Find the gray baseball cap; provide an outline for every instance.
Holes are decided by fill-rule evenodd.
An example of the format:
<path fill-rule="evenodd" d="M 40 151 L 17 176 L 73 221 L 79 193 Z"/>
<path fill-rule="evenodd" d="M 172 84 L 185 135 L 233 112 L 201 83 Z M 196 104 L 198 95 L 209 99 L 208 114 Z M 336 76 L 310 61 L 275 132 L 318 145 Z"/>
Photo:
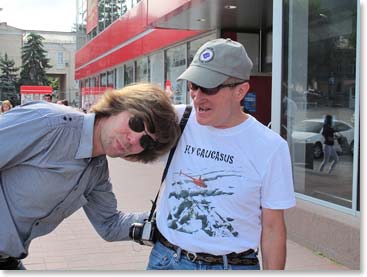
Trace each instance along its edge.
<path fill-rule="evenodd" d="M 196 53 L 190 65 L 176 80 L 187 80 L 205 88 L 213 88 L 220 85 L 229 78 L 232 77 L 244 80 L 249 80 L 253 64 L 244 47 L 241 43 L 228 39 L 219 38 L 210 41 L 202 45 Z"/>

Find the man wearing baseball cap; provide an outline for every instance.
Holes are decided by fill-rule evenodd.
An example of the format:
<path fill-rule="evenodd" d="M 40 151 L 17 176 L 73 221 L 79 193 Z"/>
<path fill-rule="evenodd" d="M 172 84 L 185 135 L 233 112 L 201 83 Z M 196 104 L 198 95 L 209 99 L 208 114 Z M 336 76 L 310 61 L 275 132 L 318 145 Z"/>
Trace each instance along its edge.
<path fill-rule="evenodd" d="M 158 239 L 153 248 L 149 260 L 148 269 L 204 270 L 209 269 L 257 270 L 261 268 L 257 255 L 261 248 L 262 269 L 284 269 L 286 256 L 286 230 L 283 216 L 284 210 L 295 206 L 295 200 L 289 151 L 287 143 L 280 136 L 263 125 L 250 115 L 243 112 L 241 102 L 250 88 L 249 82 L 251 70 L 253 65 L 242 44 L 228 39 L 216 39 L 206 43 L 199 49 L 190 65 L 177 80 L 187 80 L 194 107 L 176 149 L 161 191 L 156 215 L 157 227 L 159 231 Z M 186 106 L 179 106 L 178 110 L 181 115 Z"/>

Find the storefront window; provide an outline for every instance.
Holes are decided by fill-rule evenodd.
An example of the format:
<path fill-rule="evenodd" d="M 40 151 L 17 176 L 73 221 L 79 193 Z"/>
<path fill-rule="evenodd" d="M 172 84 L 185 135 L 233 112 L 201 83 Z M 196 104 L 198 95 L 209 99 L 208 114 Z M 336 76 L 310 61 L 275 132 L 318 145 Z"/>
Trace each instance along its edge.
<path fill-rule="evenodd" d="M 257 73 L 260 71 L 259 64 L 260 59 L 258 58 L 260 57 L 259 48 L 260 43 L 259 42 L 260 37 L 258 33 L 237 33 L 237 41 L 244 45 L 249 56 L 253 63 L 252 74 Z"/>
<path fill-rule="evenodd" d="M 101 73 L 100 76 L 100 86 L 102 87 L 106 87 L 107 85 L 107 73 Z"/>
<path fill-rule="evenodd" d="M 116 88 L 122 88 L 123 86 L 123 84 L 124 80 L 123 82 L 124 77 L 123 72 L 124 72 L 124 68 L 125 67 L 121 66 L 117 68 L 116 73 Z"/>
<path fill-rule="evenodd" d="M 356 41 L 356 29 L 357 1 L 343 0 L 330 1 L 326 0 L 294 0 L 285 2 L 284 17 L 284 47 L 282 99 L 282 121 L 281 134 L 288 141 L 292 157 L 295 187 L 296 192 L 345 207 L 352 208 L 354 139 L 357 134 L 355 123 L 355 115 Z M 324 139 L 322 132 L 325 115 L 330 115 L 333 120 L 332 126 L 335 131 L 334 146 L 325 148 Z M 328 155 L 331 148 L 336 150 L 337 156 L 333 159 L 333 155 Z M 324 157 L 331 157 L 322 168 Z"/>
<path fill-rule="evenodd" d="M 134 62 L 130 62 L 126 64 L 125 63 L 124 78 L 124 84 L 127 85 L 133 83 L 135 78 L 134 73 Z"/>
<path fill-rule="evenodd" d="M 166 73 L 166 81 L 170 80 L 171 87 L 173 94 L 173 102 L 176 104 L 186 104 L 186 89 L 184 86 L 183 82 L 177 82 L 176 80 L 179 76 L 187 67 L 186 62 L 186 44 L 184 44 L 179 46 L 171 48 L 166 51 L 166 62 L 167 66 Z"/>
<path fill-rule="evenodd" d="M 103 31 L 106 28 L 121 16 L 125 14 L 128 9 L 127 5 L 125 0 L 101 0 L 99 1 L 98 2 L 98 24 L 99 32 Z"/>
<path fill-rule="evenodd" d="M 149 57 L 150 61 L 150 74 L 151 82 L 158 85 L 162 88 L 165 88 L 164 83 L 164 54 L 163 50 L 153 54 Z"/>
<path fill-rule="evenodd" d="M 148 82 L 149 80 L 149 68 L 148 57 L 144 57 L 139 59 L 136 61 L 136 82 Z"/>
<path fill-rule="evenodd" d="M 115 72 L 117 71 L 113 70 L 112 71 L 108 71 L 107 83 L 107 87 L 109 87 L 114 88 L 115 86 Z"/>

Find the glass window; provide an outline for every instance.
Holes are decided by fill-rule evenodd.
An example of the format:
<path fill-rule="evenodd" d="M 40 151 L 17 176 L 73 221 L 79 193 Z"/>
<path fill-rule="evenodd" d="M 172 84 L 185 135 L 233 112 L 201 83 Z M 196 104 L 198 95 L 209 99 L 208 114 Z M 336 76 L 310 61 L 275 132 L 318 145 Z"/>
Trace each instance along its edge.
<path fill-rule="evenodd" d="M 259 66 L 259 44 L 260 46 L 259 39 L 259 34 L 255 33 L 237 33 L 237 41 L 244 45 L 249 56 L 253 63 L 253 66 L 252 73 L 256 73 L 260 71 Z"/>
<path fill-rule="evenodd" d="M 107 83 L 107 87 L 111 87 L 114 88 L 115 86 L 115 70 L 111 70 L 113 71 L 108 71 Z"/>
<path fill-rule="evenodd" d="M 356 27 L 357 1 L 343 0 L 330 1 L 326 0 L 294 0 L 285 2 L 284 11 L 284 42 L 282 100 L 282 136 L 287 139 L 290 146 L 294 173 L 295 190 L 299 193 L 349 208 L 352 208 L 353 176 L 353 151 L 356 125 L 354 127 L 356 48 Z M 324 137 L 322 132 L 325 115 L 331 115 L 333 119 L 332 127 L 335 132 L 331 139 L 335 142 L 333 147 L 337 154 L 337 159 L 326 154 L 330 152 L 325 150 Z M 325 161 L 325 167 L 321 166 Z"/>
<path fill-rule="evenodd" d="M 116 73 L 116 88 L 121 88 L 123 87 L 124 79 L 123 81 L 124 77 L 123 72 L 124 72 L 124 68 L 125 67 L 121 66 L 117 68 Z"/>
<path fill-rule="evenodd" d="M 178 82 L 176 81 L 180 74 L 183 73 L 187 66 L 186 63 L 186 43 L 166 50 L 166 80 L 170 82 L 173 95 L 173 100 L 174 104 L 186 104 L 186 86 L 185 88 L 183 82 Z"/>
<path fill-rule="evenodd" d="M 165 88 L 164 83 L 164 54 L 163 50 L 153 54 L 149 57 L 150 61 L 150 74 L 151 82 L 155 84 L 158 84 L 161 88 Z"/>
<path fill-rule="evenodd" d="M 130 62 L 126 64 L 125 63 L 124 78 L 124 84 L 127 85 L 133 83 L 135 79 L 134 72 L 134 67 L 135 69 L 134 62 Z"/>
<path fill-rule="evenodd" d="M 100 75 L 100 86 L 102 87 L 106 87 L 107 85 L 107 73 L 103 73 L 101 74 Z"/>
<path fill-rule="evenodd" d="M 98 3 L 98 32 L 102 31 L 115 21 L 117 19 L 123 15 L 125 14 L 128 9 L 127 5 L 126 0 L 99 0 Z"/>
<path fill-rule="evenodd" d="M 94 87 L 98 85 L 96 84 L 99 82 L 97 82 L 95 77 L 93 77 L 89 79 L 89 85 L 90 87 Z"/>
<path fill-rule="evenodd" d="M 136 82 L 148 82 L 149 80 L 149 66 L 148 57 L 144 57 L 139 59 L 136 61 Z"/>
<path fill-rule="evenodd" d="M 64 65 L 64 56 L 63 54 L 65 53 L 61 52 L 57 52 L 57 64 L 60 65 Z"/>

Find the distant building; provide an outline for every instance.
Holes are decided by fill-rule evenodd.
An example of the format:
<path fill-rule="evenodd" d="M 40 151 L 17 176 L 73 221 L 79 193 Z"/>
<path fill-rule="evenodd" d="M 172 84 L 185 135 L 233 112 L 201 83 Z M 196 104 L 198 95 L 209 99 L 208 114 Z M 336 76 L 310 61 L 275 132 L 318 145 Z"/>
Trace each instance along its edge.
<path fill-rule="evenodd" d="M 6 52 L 7 54 L 9 59 L 14 60 L 15 62 L 15 67 L 20 67 L 21 65 L 21 47 L 23 46 L 23 42 L 24 30 L 19 29 L 11 26 L 8 26 L 6 22 L 0 22 L 0 55 L 3 56 Z"/>
<path fill-rule="evenodd" d="M 0 55 L 7 53 L 9 58 L 15 61 L 15 66 L 20 68 L 22 63 L 21 58 L 21 50 L 27 36 L 32 32 L 41 35 L 45 39 L 43 42 L 44 48 L 47 52 L 47 56 L 49 59 L 49 64 L 53 67 L 47 70 L 47 76 L 58 78 L 60 83 L 60 87 L 59 90 L 54 92 L 54 99 L 67 99 L 72 106 L 79 106 L 79 96 L 78 81 L 75 81 L 75 57 L 74 59 L 76 48 L 76 32 L 70 32 L 49 31 L 35 30 L 24 30 L 9 26 L 5 21 L 0 24 Z M 18 74 L 21 73 L 19 69 Z"/>

